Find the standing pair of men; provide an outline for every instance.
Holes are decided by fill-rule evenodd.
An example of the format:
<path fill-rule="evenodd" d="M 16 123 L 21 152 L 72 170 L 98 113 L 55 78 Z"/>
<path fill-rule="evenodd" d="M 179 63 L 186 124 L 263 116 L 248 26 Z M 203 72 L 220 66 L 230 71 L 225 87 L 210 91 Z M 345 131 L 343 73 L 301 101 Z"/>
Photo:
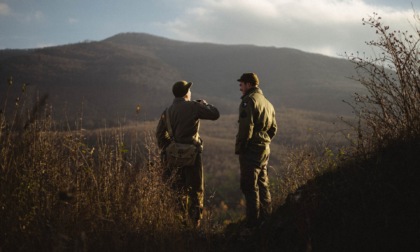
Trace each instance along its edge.
<path fill-rule="evenodd" d="M 255 73 L 244 73 L 238 80 L 242 97 L 242 101 L 239 108 L 238 130 L 235 147 L 235 154 L 239 155 L 240 171 L 240 186 L 246 201 L 246 227 L 254 227 L 265 220 L 271 213 L 271 197 L 269 189 L 269 181 L 267 173 L 267 167 L 270 151 L 269 145 L 277 130 L 275 111 L 272 105 L 264 96 L 259 86 L 259 79 Z M 176 174 L 176 179 L 173 185 L 190 199 L 188 210 L 189 216 L 194 222 L 194 226 L 199 226 L 202 216 L 204 192 L 203 166 L 201 161 L 202 143 L 199 132 L 200 119 L 209 120 L 217 120 L 220 115 L 217 108 L 203 100 L 197 101 L 191 101 L 191 82 L 179 81 L 174 84 L 172 90 L 175 97 L 172 105 L 167 109 L 169 113 L 164 112 L 158 124 L 156 133 L 159 149 L 161 147 L 164 161 L 166 154 L 165 150 L 171 141 L 171 137 L 169 133 L 166 117 L 168 114 L 175 142 L 187 144 L 193 144 L 197 146 L 197 155 L 194 165 L 176 168 L 167 166 L 165 173 L 167 178 Z"/>

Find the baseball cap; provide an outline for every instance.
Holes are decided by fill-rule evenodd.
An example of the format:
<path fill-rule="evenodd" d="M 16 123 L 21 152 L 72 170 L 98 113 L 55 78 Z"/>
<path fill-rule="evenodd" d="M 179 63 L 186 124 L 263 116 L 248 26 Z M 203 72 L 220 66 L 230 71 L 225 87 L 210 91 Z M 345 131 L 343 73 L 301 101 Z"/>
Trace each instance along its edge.
<path fill-rule="evenodd" d="M 188 82 L 184 80 L 180 81 L 177 81 L 173 86 L 172 91 L 175 97 L 181 97 L 185 96 L 192 85 L 193 84 L 192 82 Z"/>
<path fill-rule="evenodd" d="M 236 81 L 247 83 L 252 83 L 256 85 L 259 85 L 259 81 L 258 76 L 254 73 L 245 73 L 243 74 L 242 74 L 240 78 Z"/>

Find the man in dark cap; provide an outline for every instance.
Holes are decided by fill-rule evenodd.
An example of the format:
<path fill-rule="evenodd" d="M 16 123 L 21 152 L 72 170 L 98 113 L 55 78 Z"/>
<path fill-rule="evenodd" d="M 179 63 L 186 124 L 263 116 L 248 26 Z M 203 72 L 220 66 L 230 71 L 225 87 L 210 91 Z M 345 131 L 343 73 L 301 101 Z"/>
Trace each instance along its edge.
<path fill-rule="evenodd" d="M 235 153 L 239 155 L 240 169 L 240 186 L 246 201 L 246 226 L 251 229 L 262 223 L 271 213 L 271 197 L 269 189 L 269 181 L 267 171 L 267 166 L 270 153 L 270 143 L 277 131 L 277 126 L 275 116 L 275 111 L 272 105 L 264 96 L 262 91 L 259 87 L 259 81 L 258 76 L 254 73 L 244 73 L 238 80 L 242 97 L 242 101 L 239 108 L 239 124 L 235 147 Z"/>
<path fill-rule="evenodd" d="M 220 116 L 217 108 L 203 100 L 191 101 L 191 90 L 192 82 L 183 81 L 179 81 L 173 84 L 172 90 L 175 97 L 171 106 L 165 110 L 162 114 L 157 127 L 156 134 L 158 145 L 162 152 L 163 161 L 166 157 L 165 149 L 171 142 L 170 133 L 168 129 L 166 115 L 168 115 L 172 131 L 173 139 L 176 143 L 191 144 L 197 146 L 197 153 L 194 165 L 190 166 L 176 167 L 166 167 L 164 178 L 173 178 L 172 186 L 183 195 L 179 203 L 186 210 L 195 227 L 198 227 L 202 218 L 204 195 L 204 183 L 202 157 L 203 142 L 199 135 L 200 119 L 209 120 L 217 120 Z M 188 207 L 185 203 L 188 202 Z"/>

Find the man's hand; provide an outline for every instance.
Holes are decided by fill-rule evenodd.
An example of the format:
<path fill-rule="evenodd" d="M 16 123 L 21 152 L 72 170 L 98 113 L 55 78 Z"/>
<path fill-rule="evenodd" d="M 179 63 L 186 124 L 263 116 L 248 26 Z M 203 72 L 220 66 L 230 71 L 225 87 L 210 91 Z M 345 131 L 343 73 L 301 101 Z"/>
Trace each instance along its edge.
<path fill-rule="evenodd" d="M 208 104 L 206 100 L 194 100 L 197 102 L 201 104 L 206 105 Z"/>

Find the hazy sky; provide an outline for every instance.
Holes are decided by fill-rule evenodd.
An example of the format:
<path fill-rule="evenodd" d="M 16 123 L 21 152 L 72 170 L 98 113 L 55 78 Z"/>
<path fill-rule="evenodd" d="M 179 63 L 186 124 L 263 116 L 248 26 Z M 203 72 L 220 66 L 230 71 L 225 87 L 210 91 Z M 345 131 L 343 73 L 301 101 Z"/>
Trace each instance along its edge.
<path fill-rule="evenodd" d="M 143 32 L 178 40 L 227 44 L 251 44 L 263 46 L 288 47 L 337 57 L 345 52 L 370 51 L 363 43 L 375 37 L 373 29 L 362 25 L 362 18 L 366 18 L 374 12 L 379 13 L 385 23 L 396 29 L 412 30 L 411 25 L 416 24 L 413 18 L 413 7 L 420 11 L 420 0 L 0 0 L 0 49 L 11 48 L 33 48 L 66 44 L 90 40 L 98 41 L 122 32 Z"/>

